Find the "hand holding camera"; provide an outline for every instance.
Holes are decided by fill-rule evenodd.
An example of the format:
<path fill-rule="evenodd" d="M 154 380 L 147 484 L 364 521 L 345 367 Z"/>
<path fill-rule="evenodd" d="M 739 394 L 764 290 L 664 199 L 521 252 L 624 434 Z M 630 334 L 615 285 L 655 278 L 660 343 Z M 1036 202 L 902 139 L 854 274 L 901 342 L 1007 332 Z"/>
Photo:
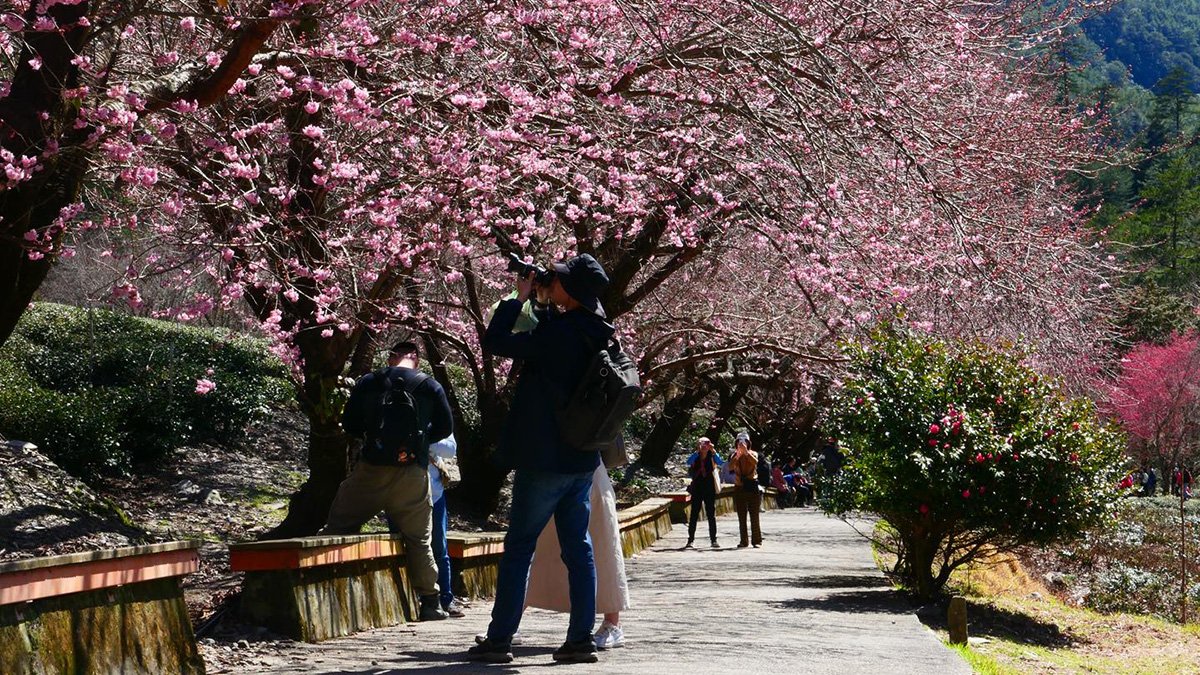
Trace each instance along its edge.
<path fill-rule="evenodd" d="M 535 288 L 539 291 L 538 301 L 545 303 L 543 290 L 548 289 L 554 277 L 554 272 L 533 263 L 524 262 L 517 254 L 511 252 L 506 254 L 508 261 L 508 271 L 518 274 L 517 287 L 518 300 L 524 301 L 528 299 Z"/>

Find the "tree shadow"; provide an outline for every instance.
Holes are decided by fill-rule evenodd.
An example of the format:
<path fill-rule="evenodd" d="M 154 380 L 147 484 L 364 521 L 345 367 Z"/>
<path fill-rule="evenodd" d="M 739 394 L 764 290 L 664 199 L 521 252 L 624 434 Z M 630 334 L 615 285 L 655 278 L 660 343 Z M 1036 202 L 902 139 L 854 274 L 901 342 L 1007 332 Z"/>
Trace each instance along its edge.
<path fill-rule="evenodd" d="M 790 581 L 790 585 L 801 588 L 835 589 L 844 588 L 889 588 L 893 587 L 883 576 L 863 574 L 859 575 L 819 575 L 799 578 Z"/>
<path fill-rule="evenodd" d="M 115 517 L 87 512 L 81 509 L 72 509 L 42 504 L 38 504 L 22 508 L 0 517 L 0 549 L 24 550 L 68 540 L 88 534 L 107 533 L 119 534 L 134 540 L 140 540 L 147 536 L 146 532 L 122 523 Z M 19 529 L 24 525 L 43 519 L 54 519 L 61 521 L 53 525 L 40 526 L 27 530 Z"/>
<path fill-rule="evenodd" d="M 972 636 L 995 638 L 1022 644 L 1049 648 L 1064 647 L 1081 641 L 1080 637 L 1062 630 L 1057 624 L 1016 612 L 967 599 L 968 633 Z M 936 630 L 947 630 L 948 598 L 938 602 L 921 608 L 917 613 L 919 620 L 927 626 Z"/>
<path fill-rule="evenodd" d="M 788 611 L 808 611 L 859 614 L 869 613 L 886 614 L 912 614 L 914 610 L 904 595 L 896 590 L 857 590 L 826 595 L 822 597 L 810 599 L 802 598 L 770 603 L 773 607 Z"/>

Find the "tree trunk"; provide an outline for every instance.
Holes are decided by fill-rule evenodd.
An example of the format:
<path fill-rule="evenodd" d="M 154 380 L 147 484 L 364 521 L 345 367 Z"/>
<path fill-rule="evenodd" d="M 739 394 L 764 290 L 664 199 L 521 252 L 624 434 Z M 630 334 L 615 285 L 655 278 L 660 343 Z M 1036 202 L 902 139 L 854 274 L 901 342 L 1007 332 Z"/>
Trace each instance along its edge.
<path fill-rule="evenodd" d="M 1188 566 L 1187 541 L 1186 494 L 1183 487 L 1181 475 L 1181 482 L 1179 498 L 1180 532 L 1180 557 L 1181 573 L 1180 584 L 1181 588 L 1180 605 L 1180 623 L 1184 625 L 1188 624 Z"/>
<path fill-rule="evenodd" d="M 16 156 L 39 157 L 40 164 L 35 175 L 0 192 L 0 345 L 4 344 L 50 269 L 63 231 L 54 225 L 63 208 L 77 201 L 88 155 L 73 142 L 64 143 L 62 149 L 50 156 L 44 154 L 51 142 L 65 132 L 69 134 L 77 118 L 77 108 L 65 104 L 62 91 L 78 85 L 78 67 L 72 62 L 88 38 L 88 29 L 78 23 L 89 11 L 90 3 L 84 0 L 76 3 L 59 3 L 45 10 L 59 26 L 71 26 L 61 31 L 26 31 L 6 97 L 0 100 L 0 147 Z M 38 3 L 26 3 L 25 20 L 32 24 L 38 17 Z M 33 245 L 24 238 L 31 230 L 43 239 Z M 37 260 L 28 259 L 29 253 L 35 250 L 43 256 Z M 75 131 L 73 141 L 82 141 L 84 137 Z"/>
<path fill-rule="evenodd" d="M 665 472 L 665 465 L 675 448 L 677 441 L 686 429 L 691 417 L 691 412 L 708 392 L 697 387 L 686 390 L 678 396 L 667 400 L 663 407 L 662 413 L 649 433 L 643 446 L 639 461 L 641 465 L 659 472 Z"/>
<path fill-rule="evenodd" d="M 288 514 L 280 525 L 263 535 L 261 539 L 282 539 L 314 535 L 324 526 L 339 485 L 347 474 L 350 438 L 344 433 L 337 421 L 315 419 L 310 415 L 309 447 L 307 464 L 309 471 L 309 477 L 299 490 L 290 497 Z"/>
<path fill-rule="evenodd" d="M 50 268 L 51 258 L 47 257 L 37 260 L 29 260 L 26 249 L 18 241 L 6 238 L 0 240 L 0 347 L 11 335 L 37 289 L 45 278 Z"/>
<path fill-rule="evenodd" d="M 459 485 L 447 492 L 448 499 L 454 502 L 455 510 L 459 512 L 466 510 L 484 518 L 494 514 L 498 506 L 500 493 L 509 472 L 499 468 L 491 459 L 491 452 L 508 408 L 502 399 L 485 391 L 486 383 L 476 381 L 476 408 L 480 420 L 478 429 L 473 429 L 466 423 L 463 405 L 450 377 L 443 351 L 435 339 L 425 334 L 423 341 L 434 375 L 444 388 L 453 413 L 458 461 L 462 479 Z"/>
<path fill-rule="evenodd" d="M 720 434 L 729 426 L 729 422 L 738 406 L 748 391 L 749 387 L 743 383 L 732 388 L 722 388 L 719 393 L 719 402 L 718 407 L 705 433 L 708 438 L 716 445 Z"/>
<path fill-rule="evenodd" d="M 913 533 L 905 547 L 908 559 L 904 566 L 905 575 L 904 582 L 917 600 L 924 601 L 932 600 L 940 589 L 933 575 L 933 563 L 937 550 L 937 542 L 927 534 L 919 533 Z"/>
<path fill-rule="evenodd" d="M 349 346 L 344 338 L 320 339 L 311 331 L 296 341 L 306 364 L 303 386 L 299 393 L 299 400 L 310 424 L 307 464 L 309 473 L 306 483 L 290 498 L 288 515 L 281 524 L 264 535 L 264 539 L 289 538 L 314 535 L 324 526 L 339 485 L 348 473 L 350 443 L 351 439 L 343 430 L 340 423 L 345 393 L 339 377 L 349 357 Z"/>

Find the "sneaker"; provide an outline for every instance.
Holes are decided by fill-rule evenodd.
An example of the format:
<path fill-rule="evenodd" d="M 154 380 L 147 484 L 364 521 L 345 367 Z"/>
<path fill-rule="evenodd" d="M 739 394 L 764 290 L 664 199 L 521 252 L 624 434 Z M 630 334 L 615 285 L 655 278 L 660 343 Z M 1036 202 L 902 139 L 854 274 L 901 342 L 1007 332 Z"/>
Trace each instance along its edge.
<path fill-rule="evenodd" d="M 737 548 L 746 548 L 750 545 L 746 543 L 739 543 L 737 546 Z"/>
<path fill-rule="evenodd" d="M 523 639 L 520 633 L 518 632 L 511 637 L 510 642 L 511 646 L 521 646 L 523 643 Z M 475 638 L 476 644 L 483 644 L 487 639 L 486 633 L 476 634 Z"/>
<path fill-rule="evenodd" d="M 420 598 L 420 607 L 418 620 L 423 622 L 426 621 L 443 620 L 449 618 L 449 614 L 440 607 L 440 602 L 436 595 Z"/>
<path fill-rule="evenodd" d="M 685 544 L 685 549 L 690 549 L 694 547 L 692 542 L 694 541 L 690 540 Z"/>
<path fill-rule="evenodd" d="M 453 599 L 448 605 L 443 608 L 451 618 L 461 618 L 465 617 L 465 605 L 457 599 Z"/>
<path fill-rule="evenodd" d="M 715 539 L 711 541 L 711 548 L 721 548 L 720 544 Z"/>
<path fill-rule="evenodd" d="M 564 642 L 562 646 L 555 651 L 552 656 L 553 660 L 558 662 L 581 663 L 594 663 L 598 661 L 597 650 L 595 642 L 591 639 L 575 642 Z"/>
<path fill-rule="evenodd" d="M 619 626 L 611 624 L 605 621 L 594 635 L 594 641 L 597 649 L 602 650 L 624 646 L 624 636 L 622 628 Z"/>
<path fill-rule="evenodd" d="M 492 663 L 509 663 L 513 661 L 513 656 L 510 645 L 505 645 L 493 642 L 485 638 L 481 643 L 471 647 L 467 650 L 468 660 L 479 661 L 484 661 Z"/>

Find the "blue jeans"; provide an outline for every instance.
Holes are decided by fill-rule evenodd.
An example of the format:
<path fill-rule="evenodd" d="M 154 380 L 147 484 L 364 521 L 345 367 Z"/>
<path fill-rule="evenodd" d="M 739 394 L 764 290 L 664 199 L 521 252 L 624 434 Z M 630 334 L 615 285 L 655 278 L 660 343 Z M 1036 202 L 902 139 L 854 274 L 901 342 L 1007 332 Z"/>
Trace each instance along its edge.
<path fill-rule="evenodd" d="M 518 630 L 524 609 L 531 564 L 539 535 L 554 515 L 563 560 L 568 571 L 570 614 L 567 641 L 576 642 L 592 639 L 596 608 L 596 574 L 591 542 L 588 532 L 590 513 L 590 493 L 594 472 L 564 474 L 518 469 L 514 478 L 511 520 L 505 539 L 503 556 L 499 564 L 496 598 L 487 637 L 496 643 L 507 644 Z"/>
<path fill-rule="evenodd" d="M 440 591 L 440 602 L 443 609 L 447 609 L 454 598 L 451 585 L 451 575 L 450 560 L 447 543 L 448 515 L 446 505 L 446 498 L 444 494 L 433 504 L 431 548 L 438 570 L 438 583 Z"/>

